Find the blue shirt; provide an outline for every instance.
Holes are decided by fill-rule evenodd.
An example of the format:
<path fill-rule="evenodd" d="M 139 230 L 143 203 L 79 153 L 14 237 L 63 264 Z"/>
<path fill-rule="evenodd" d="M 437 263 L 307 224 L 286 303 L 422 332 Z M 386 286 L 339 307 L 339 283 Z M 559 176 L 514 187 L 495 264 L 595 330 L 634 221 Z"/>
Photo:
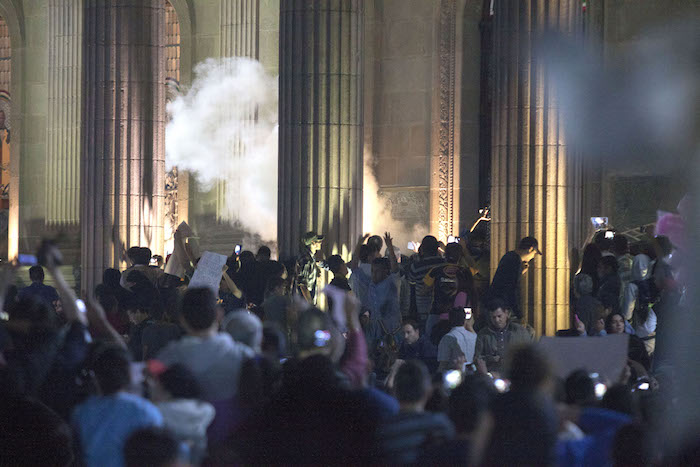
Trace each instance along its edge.
<path fill-rule="evenodd" d="M 145 399 L 129 393 L 120 392 L 109 396 L 92 396 L 74 409 L 71 421 L 79 439 L 84 461 L 87 466 L 120 467 L 124 465 L 123 448 L 127 439 L 135 430 L 151 426 L 163 426 L 163 420 L 160 412 L 157 407 Z"/>
<path fill-rule="evenodd" d="M 364 274 L 360 274 L 361 281 L 367 286 L 367 301 L 366 306 L 369 310 L 370 314 L 370 323 L 367 335 L 368 345 L 371 350 L 375 343 L 382 338 L 384 334 L 400 334 L 401 324 L 401 313 L 399 303 L 395 276 L 391 275 L 381 282 L 377 284 Z"/>
<path fill-rule="evenodd" d="M 33 282 L 30 286 L 25 287 L 20 290 L 18 294 L 18 299 L 22 299 L 29 296 L 35 297 L 45 302 L 49 306 L 54 310 L 54 302 L 60 299 L 55 288 L 37 282 Z"/>

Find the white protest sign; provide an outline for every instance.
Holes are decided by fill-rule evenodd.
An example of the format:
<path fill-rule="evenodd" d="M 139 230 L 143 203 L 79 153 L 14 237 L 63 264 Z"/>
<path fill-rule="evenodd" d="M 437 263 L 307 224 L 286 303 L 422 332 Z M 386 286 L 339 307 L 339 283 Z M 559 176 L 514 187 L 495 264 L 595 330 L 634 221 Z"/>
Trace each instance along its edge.
<path fill-rule="evenodd" d="M 212 289 L 216 295 L 218 294 L 220 283 L 222 276 L 222 270 L 227 260 L 227 256 L 207 251 L 205 251 L 198 263 L 192 278 L 189 284 L 189 288 L 201 288 L 206 287 Z"/>
<path fill-rule="evenodd" d="M 617 381 L 627 363 L 628 355 L 628 344 L 629 336 L 624 333 L 604 336 L 560 337 L 542 337 L 537 346 L 546 353 L 552 363 L 555 375 L 561 378 L 565 378 L 575 370 L 584 369 L 589 372 L 597 372 L 602 378 L 612 382 Z"/>

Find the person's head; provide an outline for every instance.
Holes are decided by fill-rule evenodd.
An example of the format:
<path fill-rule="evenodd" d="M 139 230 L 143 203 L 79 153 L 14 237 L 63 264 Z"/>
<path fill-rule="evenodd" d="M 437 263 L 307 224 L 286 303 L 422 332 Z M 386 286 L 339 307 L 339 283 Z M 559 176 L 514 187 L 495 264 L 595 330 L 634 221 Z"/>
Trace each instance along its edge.
<path fill-rule="evenodd" d="M 376 258 L 372 263 L 372 279 L 375 284 L 377 284 L 383 281 L 388 278 L 391 272 L 391 266 L 390 262 L 388 258 Z"/>
<path fill-rule="evenodd" d="M 432 387 L 430 373 L 423 362 L 415 360 L 409 360 L 399 367 L 395 377 L 394 386 L 394 395 L 401 405 L 408 404 L 418 406 L 421 410 L 431 395 Z"/>
<path fill-rule="evenodd" d="M 123 453 L 126 467 L 173 467 L 178 465 L 179 452 L 180 446 L 176 438 L 168 431 L 162 428 L 156 427 L 148 427 L 139 429 L 130 434 L 124 445 Z"/>
<path fill-rule="evenodd" d="M 635 256 L 633 260 L 631 275 L 633 281 L 640 281 L 648 279 L 650 277 L 652 268 L 651 267 L 651 260 L 646 254 L 640 254 Z"/>
<path fill-rule="evenodd" d="M 582 368 L 571 373 L 565 380 L 565 400 L 567 404 L 574 404 L 582 406 L 592 405 L 596 403 L 595 382 L 591 377 L 587 371 Z"/>
<path fill-rule="evenodd" d="M 155 378 L 155 384 L 153 390 L 153 399 L 157 401 L 176 399 L 201 399 L 201 388 L 194 374 L 186 367 L 180 364 L 173 364 L 168 367 Z"/>
<path fill-rule="evenodd" d="M 261 350 L 261 345 L 263 337 L 261 320 L 254 314 L 246 310 L 242 310 L 229 313 L 224 319 L 224 329 L 234 340 L 244 344 L 251 348 L 258 354 Z"/>
<path fill-rule="evenodd" d="M 265 261 L 269 261 L 271 258 L 271 252 L 270 248 L 264 245 L 260 247 L 259 248 L 256 255 L 256 260 L 260 262 Z"/>
<path fill-rule="evenodd" d="M 297 326 L 297 338 L 299 351 L 304 352 L 312 352 L 329 353 L 331 349 L 331 345 L 330 341 L 331 335 L 331 323 L 328 315 L 316 308 L 310 308 L 299 315 Z"/>
<path fill-rule="evenodd" d="M 448 416 L 453 423 L 458 434 L 472 434 L 482 422 L 482 418 L 487 412 L 491 398 L 495 396 L 495 391 L 491 379 L 484 376 L 476 374 L 466 376 L 462 382 L 451 393 L 449 397 L 448 408 Z"/>
<path fill-rule="evenodd" d="M 415 343 L 419 340 L 420 336 L 420 332 L 418 324 L 413 320 L 405 320 L 402 327 L 404 339 L 407 344 L 411 345 Z"/>
<path fill-rule="evenodd" d="M 304 247 L 310 251 L 312 255 L 319 251 L 321 247 L 324 236 L 316 233 L 311 230 L 302 236 L 302 243 Z"/>
<path fill-rule="evenodd" d="M 613 237 L 612 242 L 612 252 L 617 256 L 621 256 L 629 253 L 629 243 L 628 239 L 625 235 L 619 234 Z"/>
<path fill-rule="evenodd" d="M 369 245 L 378 252 L 381 252 L 382 249 L 384 244 L 382 237 L 378 235 L 373 235 L 368 238 L 367 243 Z"/>
<path fill-rule="evenodd" d="M 103 284 L 110 288 L 114 289 L 120 287 L 121 273 L 117 269 L 109 268 L 103 272 Z"/>
<path fill-rule="evenodd" d="M 506 373 L 511 383 L 511 390 L 516 390 L 533 391 L 541 389 L 550 381 L 551 373 L 550 364 L 545 354 L 540 351 L 535 345 L 529 344 L 520 346 L 512 347 L 506 360 Z"/>
<path fill-rule="evenodd" d="M 221 311 L 216 302 L 216 298 L 212 290 L 208 288 L 189 288 L 182 299 L 181 308 L 181 322 L 183 326 L 189 334 L 215 330 L 220 319 Z"/>
<path fill-rule="evenodd" d="M 577 297 L 587 296 L 592 294 L 593 290 L 593 280 L 589 275 L 584 273 L 580 273 L 575 276 L 574 281 L 574 290 Z"/>
<path fill-rule="evenodd" d="M 586 246 L 583 251 L 581 265 L 581 271 L 590 274 L 597 274 L 598 265 L 602 257 L 602 254 L 599 248 L 596 244 L 591 243 Z"/>
<path fill-rule="evenodd" d="M 451 328 L 458 327 L 464 327 L 466 320 L 466 315 L 463 307 L 454 307 L 449 312 L 449 320 Z"/>
<path fill-rule="evenodd" d="M 55 412 L 37 400 L 26 397 L 15 397 L 5 394 L 0 402 L 0 417 L 2 424 L 0 431 L 0 465 L 70 466 L 74 464 L 74 445 L 72 431 L 69 425 Z"/>
<path fill-rule="evenodd" d="M 449 243 L 445 248 L 445 258 L 448 263 L 455 264 L 459 262 L 462 257 L 463 252 L 462 248 L 459 243 Z"/>
<path fill-rule="evenodd" d="M 108 347 L 99 351 L 90 364 L 91 370 L 93 371 L 101 394 L 107 396 L 112 395 L 127 388 L 131 384 L 130 363 L 130 358 L 128 352 L 123 349 L 116 347 Z"/>
<path fill-rule="evenodd" d="M 438 256 L 439 242 L 435 237 L 431 235 L 426 235 L 422 240 L 419 249 L 419 254 L 424 257 Z"/>
<path fill-rule="evenodd" d="M 621 334 L 625 332 L 625 318 L 621 313 L 617 312 L 613 312 L 607 316 L 606 321 L 606 330 L 608 334 Z"/>
<path fill-rule="evenodd" d="M 609 275 L 613 274 L 617 274 L 618 270 L 618 264 L 616 258 L 613 256 L 608 255 L 602 257 L 598 265 L 598 274 L 599 278 L 603 278 Z"/>
<path fill-rule="evenodd" d="M 265 296 L 280 296 L 284 295 L 285 291 L 285 287 L 286 281 L 280 277 L 271 277 L 267 282 L 266 287 Z"/>
<path fill-rule="evenodd" d="M 523 262 L 529 263 L 531 261 L 538 255 L 542 255 L 542 254 L 539 248 L 539 244 L 537 239 L 531 236 L 521 238 L 517 250 Z"/>
<path fill-rule="evenodd" d="M 127 257 L 133 265 L 149 265 L 150 260 L 152 256 L 152 252 L 149 248 L 137 247 L 132 247 L 127 250 Z"/>
<path fill-rule="evenodd" d="M 332 255 L 327 259 L 327 263 L 330 271 L 335 275 L 333 276 L 342 277 L 346 277 L 348 273 L 348 270 L 345 262 L 340 255 Z"/>
<path fill-rule="evenodd" d="M 510 316 L 510 310 L 503 300 L 499 299 L 494 299 L 487 303 L 487 309 L 490 326 L 497 331 L 504 329 L 508 324 Z"/>
<path fill-rule="evenodd" d="M 246 250 L 245 250 L 240 253 L 239 258 L 239 262 L 240 260 L 241 267 L 246 267 L 254 264 L 255 262 L 255 256 L 252 251 Z"/>
<path fill-rule="evenodd" d="M 37 266 L 32 266 L 29 270 L 29 276 L 31 281 L 35 283 L 40 283 L 40 284 L 44 282 L 45 276 L 44 270 L 42 266 L 36 265 Z"/>
<path fill-rule="evenodd" d="M 598 247 L 601 252 L 607 252 L 611 250 L 612 246 L 612 240 L 606 237 L 607 231 L 601 230 L 595 234 L 593 242 Z"/>

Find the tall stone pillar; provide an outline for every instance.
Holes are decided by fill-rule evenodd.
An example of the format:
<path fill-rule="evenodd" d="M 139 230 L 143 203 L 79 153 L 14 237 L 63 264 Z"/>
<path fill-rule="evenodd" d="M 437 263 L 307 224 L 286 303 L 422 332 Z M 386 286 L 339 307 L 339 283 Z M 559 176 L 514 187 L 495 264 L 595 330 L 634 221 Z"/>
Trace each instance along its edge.
<path fill-rule="evenodd" d="M 70 0 L 49 0 L 48 30 L 49 36 L 48 111 L 46 174 L 46 224 L 52 226 L 78 226 L 80 211 L 80 160 L 82 85 L 83 13 L 82 1 Z"/>
<path fill-rule="evenodd" d="M 220 7 L 221 18 L 220 27 L 220 57 L 246 57 L 254 59 L 259 59 L 259 20 L 260 0 L 221 0 Z M 247 213 L 244 206 L 242 213 L 238 202 L 232 205 L 227 199 L 240 199 L 240 184 L 221 181 L 216 184 L 216 212 L 218 220 L 236 220 Z M 228 165 L 227 173 L 235 173 L 244 149 L 243 142 L 237 137 L 232 135 L 228 141 L 229 153 L 223 162 Z M 256 109 L 249 109 L 244 124 L 253 127 L 256 116 Z"/>
<path fill-rule="evenodd" d="M 493 109 L 492 190 L 491 265 L 494 272 L 501 256 L 508 251 L 515 249 L 520 238 L 531 234 L 539 240 L 543 256 L 536 259 L 533 266 L 521 280 L 521 298 L 526 319 L 538 333 L 551 335 L 558 329 L 569 327 L 569 264 L 570 234 L 568 200 L 578 179 L 569 163 L 569 155 L 572 151 L 565 141 L 556 95 L 540 56 L 534 53 L 539 34 L 551 29 L 567 35 L 578 35 L 581 31 L 581 3 L 577 0 L 503 0 L 494 3 L 494 55 L 495 83 Z"/>
<path fill-rule="evenodd" d="M 85 0 L 84 21 L 84 114 L 81 194 L 82 202 L 82 269 L 83 287 L 90 291 L 98 282 L 103 268 L 124 266 L 124 253 L 130 246 L 146 246 L 161 255 L 163 247 L 163 207 L 165 166 L 164 155 L 165 92 L 164 79 L 165 2 L 161 0 Z"/>
<path fill-rule="evenodd" d="M 280 4 L 280 84 L 278 243 L 281 257 L 296 253 L 300 237 L 305 231 L 312 230 L 325 234 L 324 254 L 337 253 L 348 255 L 361 229 L 362 213 L 362 123 L 362 90 L 363 0 L 332 0 L 326 1 L 286 0 Z"/>

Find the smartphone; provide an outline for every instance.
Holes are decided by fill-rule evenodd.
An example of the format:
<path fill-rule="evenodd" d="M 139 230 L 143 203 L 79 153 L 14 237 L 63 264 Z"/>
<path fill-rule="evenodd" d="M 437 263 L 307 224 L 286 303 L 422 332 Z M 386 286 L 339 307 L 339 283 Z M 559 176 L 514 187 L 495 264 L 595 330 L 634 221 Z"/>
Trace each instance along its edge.
<path fill-rule="evenodd" d="M 458 370 L 447 371 L 443 376 L 443 383 L 444 387 L 447 391 L 454 389 L 461 383 L 463 378 L 462 376 L 462 372 Z"/>
<path fill-rule="evenodd" d="M 37 256 L 33 255 L 23 254 L 18 254 L 18 261 L 21 266 L 34 266 L 38 264 Z"/>
<path fill-rule="evenodd" d="M 613 239 L 615 234 L 613 231 L 606 231 L 605 236 L 606 239 Z"/>
<path fill-rule="evenodd" d="M 239 255 L 241 253 L 242 249 L 242 245 L 238 244 L 235 247 L 234 251 L 236 255 Z"/>
<path fill-rule="evenodd" d="M 600 217 L 591 217 L 591 221 L 595 230 L 601 230 L 607 228 L 608 224 L 608 218 L 606 217 L 602 217 L 598 216 Z"/>
<path fill-rule="evenodd" d="M 316 330 L 314 334 L 314 345 L 317 347 L 325 347 L 331 339 L 331 332 L 328 330 Z"/>
<path fill-rule="evenodd" d="M 507 391 L 509 387 L 509 383 L 504 380 L 499 378 L 493 380 L 493 382 L 494 386 L 499 393 L 503 393 Z"/>
<path fill-rule="evenodd" d="M 472 317 L 472 308 L 470 307 L 465 307 L 464 310 L 465 316 L 465 320 L 470 320 Z"/>
<path fill-rule="evenodd" d="M 414 251 L 415 247 L 415 246 L 414 242 L 408 242 L 407 247 L 408 250 L 410 251 Z"/>
<path fill-rule="evenodd" d="M 78 310 L 80 312 L 84 314 L 87 311 L 86 306 L 83 300 L 79 299 L 76 299 L 75 303 Z"/>

